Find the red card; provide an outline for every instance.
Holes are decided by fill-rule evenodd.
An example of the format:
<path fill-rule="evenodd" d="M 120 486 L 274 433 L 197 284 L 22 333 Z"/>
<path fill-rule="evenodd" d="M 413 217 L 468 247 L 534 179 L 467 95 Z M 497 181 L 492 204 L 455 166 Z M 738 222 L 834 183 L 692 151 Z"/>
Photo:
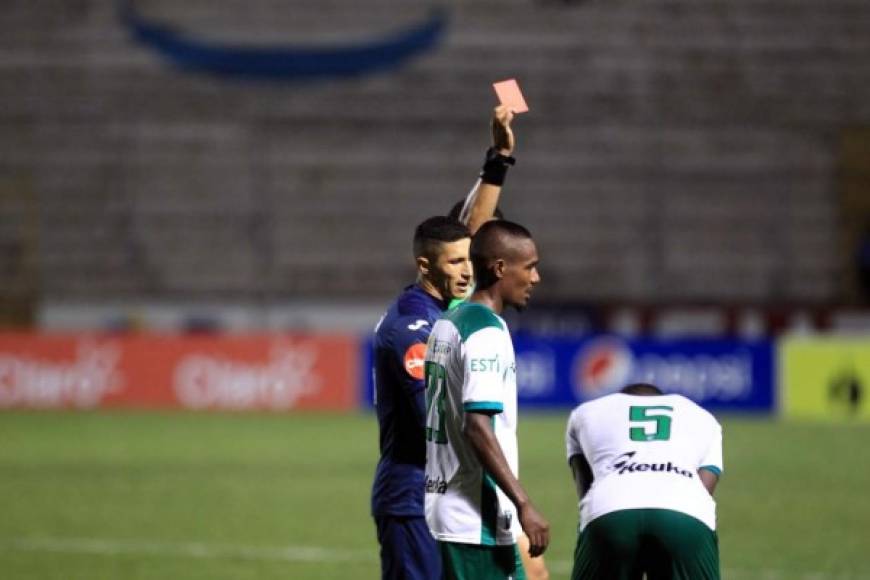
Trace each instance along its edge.
<path fill-rule="evenodd" d="M 503 81 L 494 83 L 493 87 L 499 99 L 500 103 L 516 114 L 527 112 L 529 108 L 517 83 L 516 79 L 510 79 Z"/>

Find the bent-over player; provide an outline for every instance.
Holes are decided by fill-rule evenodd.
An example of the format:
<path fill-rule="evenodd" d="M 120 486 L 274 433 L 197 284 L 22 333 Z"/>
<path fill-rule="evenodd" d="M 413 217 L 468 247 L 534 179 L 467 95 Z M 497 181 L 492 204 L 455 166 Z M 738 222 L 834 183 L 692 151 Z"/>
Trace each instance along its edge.
<path fill-rule="evenodd" d="M 621 391 L 583 404 L 574 409 L 568 422 L 566 435 L 567 453 L 580 502 L 580 525 L 571 580 L 641 580 L 645 572 L 647 580 L 719 580 L 719 560 L 713 492 L 722 470 L 722 433 L 720 425 L 711 414 L 681 395 L 663 395 L 656 386 L 634 383 Z"/>

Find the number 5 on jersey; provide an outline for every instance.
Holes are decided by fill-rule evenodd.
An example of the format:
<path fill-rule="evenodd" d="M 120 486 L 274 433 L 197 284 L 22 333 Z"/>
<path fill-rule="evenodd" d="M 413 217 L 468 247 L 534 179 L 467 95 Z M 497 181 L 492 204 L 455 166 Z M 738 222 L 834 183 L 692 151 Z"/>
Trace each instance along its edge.
<path fill-rule="evenodd" d="M 665 441 L 670 439 L 672 419 L 670 415 L 673 411 L 673 407 L 667 406 L 631 406 L 629 410 L 629 419 L 630 423 L 629 436 L 632 441 Z"/>
<path fill-rule="evenodd" d="M 445 427 L 444 404 L 446 393 L 446 381 L 447 373 L 445 367 L 435 362 L 427 361 L 425 365 L 426 393 L 426 439 L 437 444 L 447 444 L 447 438 Z"/>

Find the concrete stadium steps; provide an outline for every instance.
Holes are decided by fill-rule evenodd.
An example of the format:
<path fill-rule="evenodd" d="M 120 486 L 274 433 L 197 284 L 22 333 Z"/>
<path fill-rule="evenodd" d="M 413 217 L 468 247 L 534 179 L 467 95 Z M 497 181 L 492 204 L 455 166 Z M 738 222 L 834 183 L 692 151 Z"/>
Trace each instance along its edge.
<path fill-rule="evenodd" d="M 485 114 L 494 101 L 488 81 L 511 75 L 521 79 L 533 112 L 517 121 L 520 163 L 510 177 L 503 204 L 508 216 L 529 225 L 539 239 L 550 284 L 542 284 L 540 296 L 553 299 L 716 300 L 824 300 L 836 297 L 837 257 L 836 152 L 839 127 L 870 123 L 870 7 L 862 0 L 795 2 L 780 0 L 612 2 L 560 7 L 525 0 L 450 2 L 451 22 L 445 45 L 395 73 L 308 85 L 233 82 L 174 71 L 128 37 L 111 2 L 57 0 L 11 6 L 0 25 L 0 167 L 30 175 L 41 202 L 45 292 L 51 296 L 77 295 L 99 299 L 122 295 L 231 296 L 386 296 L 411 277 L 410 242 L 413 226 L 427 215 L 444 212 L 471 187 L 488 137 Z M 174 2 L 138 0 L 143 15 L 213 39 L 246 43 L 370 38 L 423 19 L 431 3 L 380 0 L 283 3 L 276 0 Z"/>

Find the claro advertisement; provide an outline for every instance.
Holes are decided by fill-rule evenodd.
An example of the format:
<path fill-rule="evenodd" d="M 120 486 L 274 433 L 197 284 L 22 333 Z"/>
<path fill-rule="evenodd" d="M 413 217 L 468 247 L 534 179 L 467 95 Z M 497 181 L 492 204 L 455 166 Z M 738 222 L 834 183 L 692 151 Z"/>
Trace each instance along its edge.
<path fill-rule="evenodd" d="M 11 334 L 0 334 L 0 408 L 90 409 L 97 408 L 180 408 L 197 410 L 262 411 L 284 411 L 294 409 L 348 409 L 356 407 L 360 372 L 358 341 L 350 336 L 292 335 L 232 336 L 179 336 L 140 335 L 123 336 Z"/>

